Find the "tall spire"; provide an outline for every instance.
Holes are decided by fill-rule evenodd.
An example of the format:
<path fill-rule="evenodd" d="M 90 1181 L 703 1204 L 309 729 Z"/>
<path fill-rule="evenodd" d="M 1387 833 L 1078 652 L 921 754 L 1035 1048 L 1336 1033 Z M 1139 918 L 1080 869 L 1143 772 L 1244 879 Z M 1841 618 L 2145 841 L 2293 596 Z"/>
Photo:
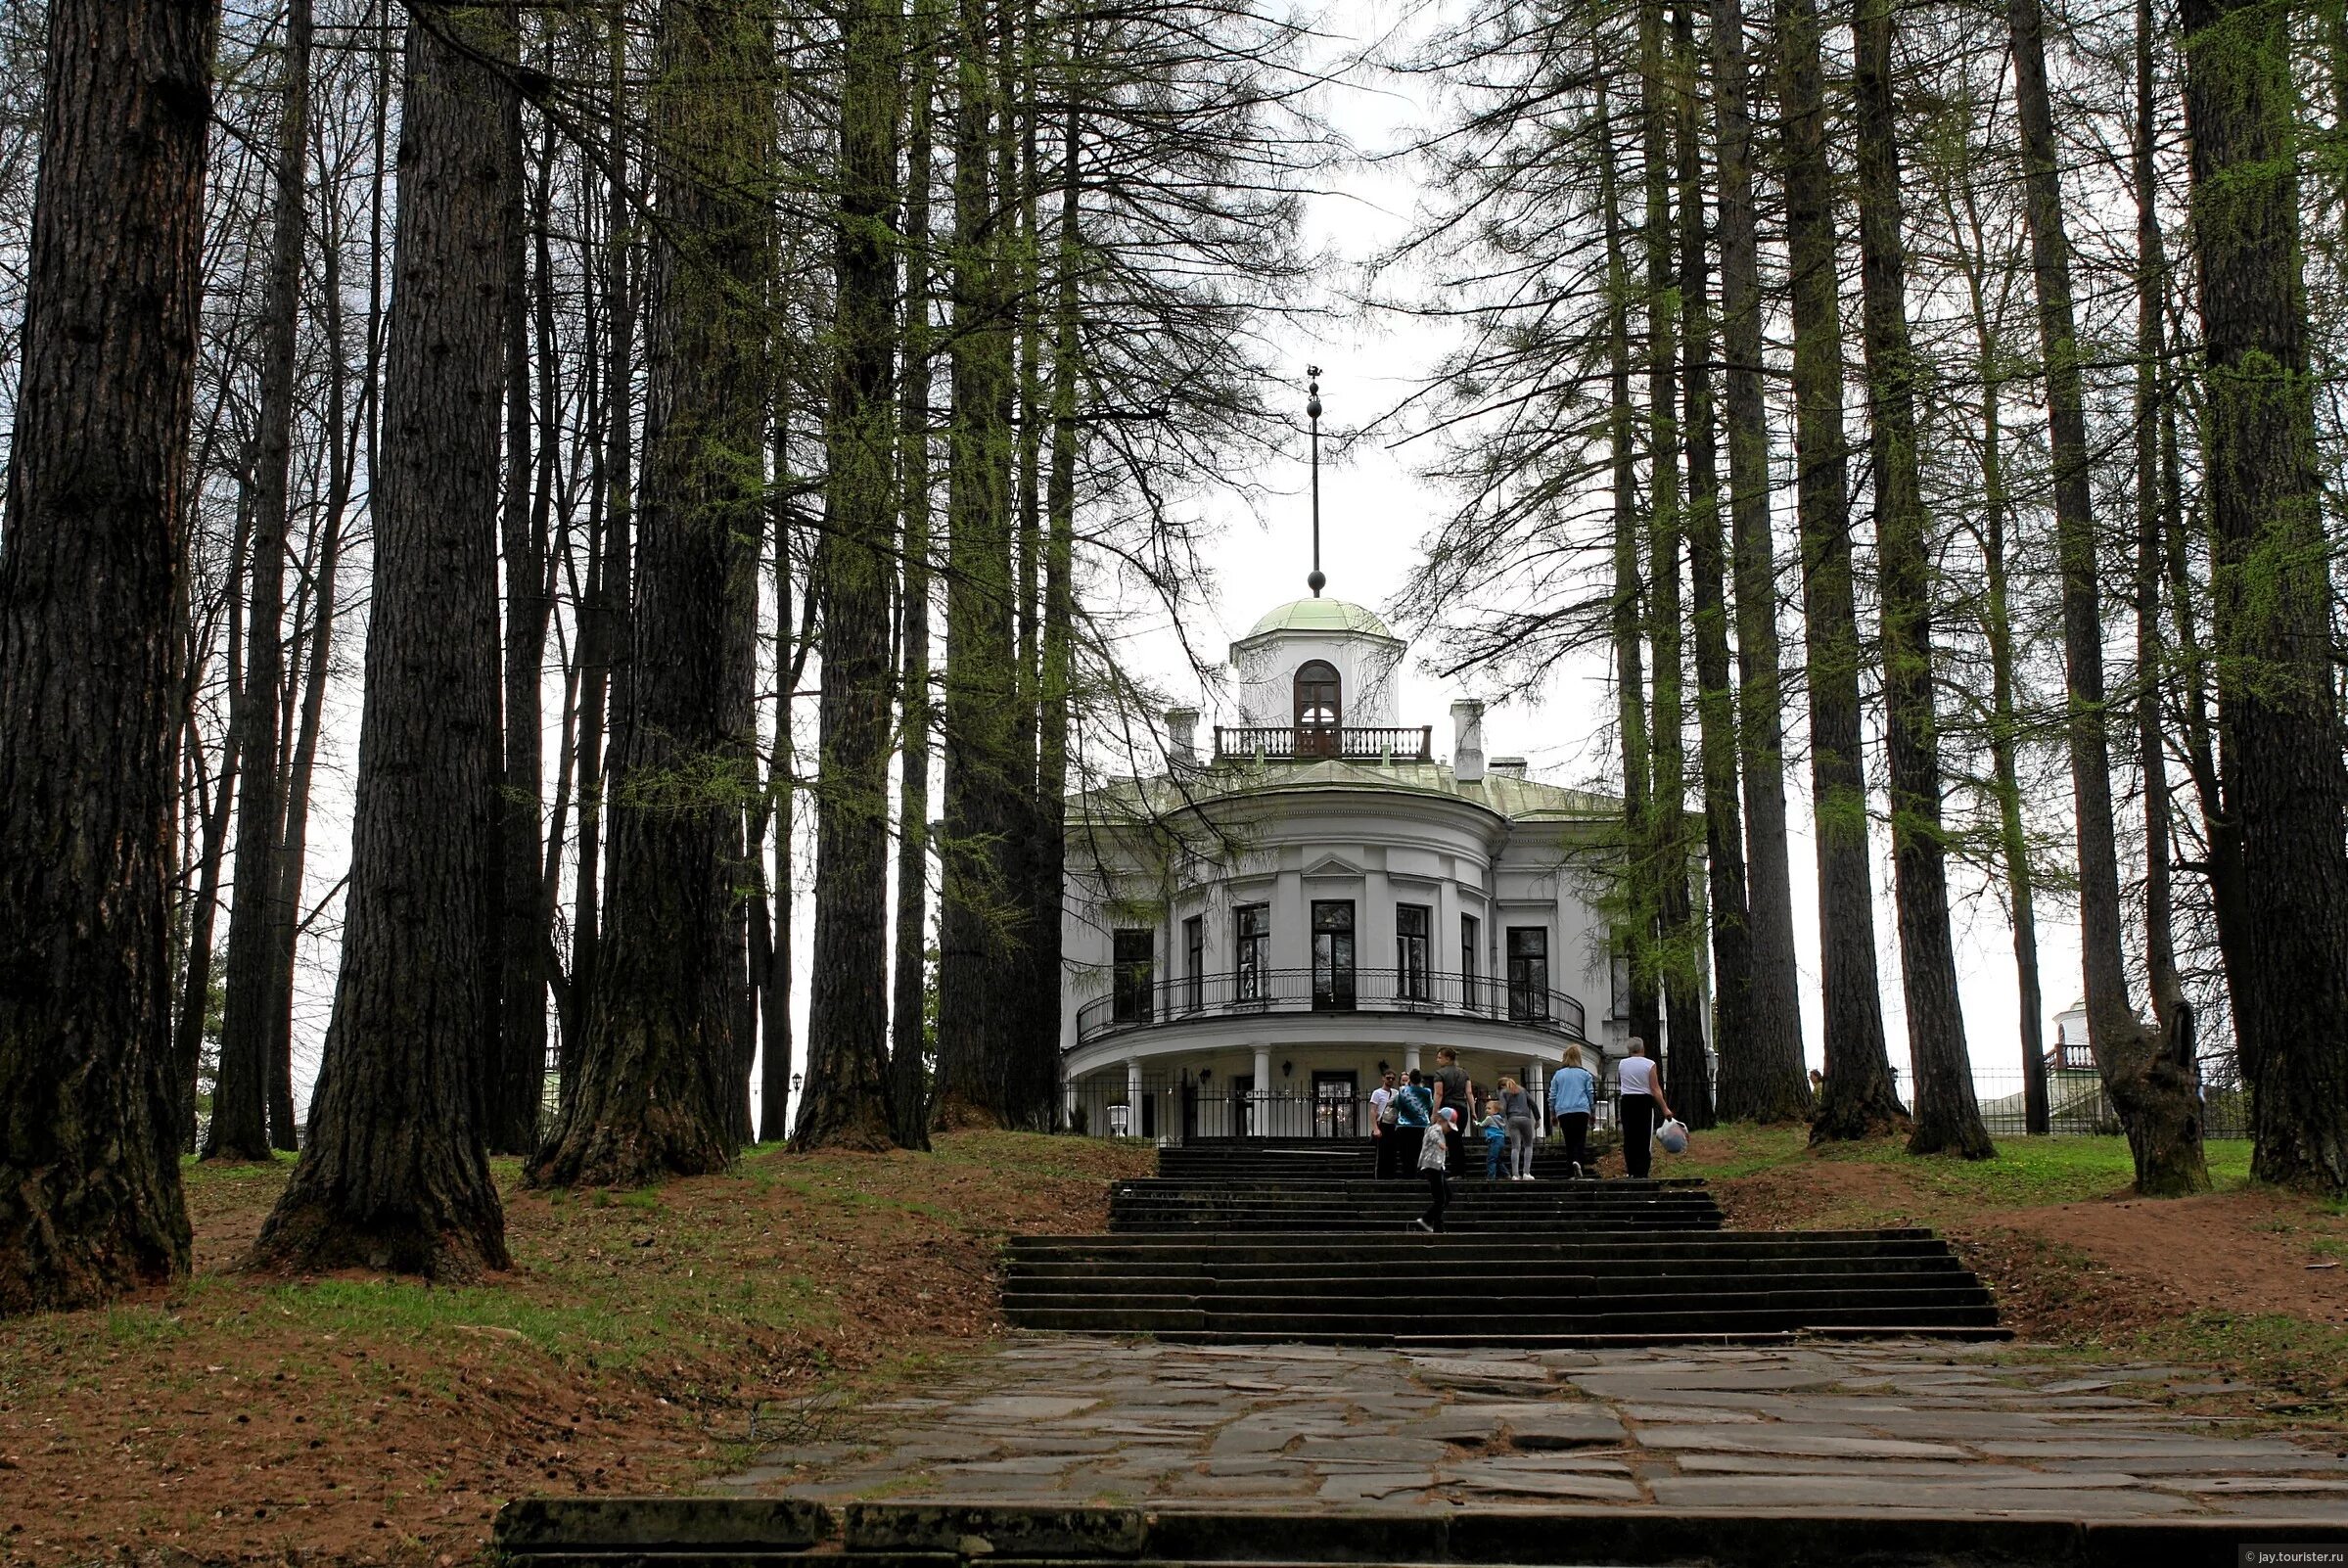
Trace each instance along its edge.
<path fill-rule="evenodd" d="M 1311 499 L 1312 541 L 1312 568 L 1307 580 L 1314 598 L 1319 596 L 1326 580 L 1319 564 L 1320 523 L 1318 482 L 1318 419 L 1322 411 L 1317 379 L 1322 370 L 1316 365 L 1309 365 L 1309 397 L 1307 408 L 1311 429 Z"/>

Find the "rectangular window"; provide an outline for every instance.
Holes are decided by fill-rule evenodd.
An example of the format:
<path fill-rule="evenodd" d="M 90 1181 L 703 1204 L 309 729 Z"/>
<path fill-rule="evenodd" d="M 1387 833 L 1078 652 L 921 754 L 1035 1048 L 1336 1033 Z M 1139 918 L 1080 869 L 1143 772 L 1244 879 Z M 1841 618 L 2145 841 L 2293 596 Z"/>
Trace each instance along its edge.
<path fill-rule="evenodd" d="M 1480 922 L 1477 916 L 1462 914 L 1460 918 L 1460 955 L 1461 998 L 1463 1005 L 1472 1010 L 1481 1010 L 1485 1004 L 1478 982 L 1480 971 Z"/>
<path fill-rule="evenodd" d="M 1121 929 L 1113 932 L 1113 1019 L 1122 1022 L 1145 1023 L 1151 1018 L 1154 982 L 1154 931 L 1149 929 Z"/>
<path fill-rule="evenodd" d="M 1398 957 L 1397 995 L 1404 999 L 1423 1000 L 1429 997 L 1430 940 L 1431 910 L 1427 905 L 1398 904 L 1396 908 Z"/>
<path fill-rule="evenodd" d="M 1193 1012 L 1204 1006 L 1204 916 L 1193 916 L 1184 921 L 1184 934 L 1186 972 L 1187 1008 Z"/>
<path fill-rule="evenodd" d="M 1241 1001 L 1259 1001 L 1268 998 L 1269 969 L 1269 928 L 1268 905 L 1260 903 L 1240 906 L 1235 911 L 1235 995 Z"/>
<path fill-rule="evenodd" d="M 1313 1004 L 1316 1009 L 1352 1010 L 1356 1001 L 1355 906 L 1351 900 L 1315 900 L 1312 906 Z"/>
<path fill-rule="evenodd" d="M 1542 927 L 1512 927 L 1507 930 L 1507 977 L 1509 1017 L 1524 1020 L 1543 1020 L 1549 1016 L 1549 988 L 1547 962 L 1547 930 Z"/>

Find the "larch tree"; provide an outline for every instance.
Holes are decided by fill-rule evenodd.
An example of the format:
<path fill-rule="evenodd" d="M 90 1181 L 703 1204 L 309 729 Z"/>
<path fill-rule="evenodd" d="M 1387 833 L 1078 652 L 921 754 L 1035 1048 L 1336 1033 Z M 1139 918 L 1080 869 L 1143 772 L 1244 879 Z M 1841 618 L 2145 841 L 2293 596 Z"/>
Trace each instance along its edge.
<path fill-rule="evenodd" d="M 1942 782 L 1935 694 L 1931 565 L 1917 443 L 1915 386 L 1918 373 L 1908 318 L 1906 248 L 1892 61 L 1891 0 L 1859 0 L 1854 18 L 1856 128 L 1865 346 L 1878 555 L 1882 656 L 1897 924 L 1910 1046 L 1916 1076 L 1915 1114 L 1908 1148 L 1917 1154 L 1949 1152 L 1979 1160 L 1995 1153 L 1976 1102 L 1957 977 L 1942 818 Z"/>
<path fill-rule="evenodd" d="M 899 729 L 900 782 L 898 848 L 895 972 L 892 983 L 890 1089 L 895 1140 L 902 1147 L 926 1148 L 929 1123 L 928 959 L 931 765 L 935 718 L 931 660 L 933 465 L 934 264 L 931 250 L 937 74 L 943 18 L 938 0 L 915 0 L 910 24 L 903 235 L 903 334 L 897 495 L 901 515 L 903 564 L 900 583 Z"/>
<path fill-rule="evenodd" d="M 276 190 L 257 350 L 259 393 L 253 460 L 246 662 L 234 708 L 241 780 L 237 803 L 235 899 L 230 920 L 218 1076 L 205 1157 L 266 1160 L 272 1148 L 297 1148 L 290 1081 L 278 1096 L 272 1060 L 277 1003 L 274 957 L 278 925 L 276 858 L 283 813 L 284 760 L 279 754 L 279 724 L 285 675 L 282 619 L 289 518 L 297 352 L 308 175 L 306 153 L 313 22 L 310 0 L 289 0 L 282 70 L 283 103 L 274 152 Z"/>
<path fill-rule="evenodd" d="M 1734 590 L 1737 673 L 1736 727 L 1745 818 L 1751 959 L 1747 1004 L 1735 1038 L 1721 1041 L 1719 1111 L 1724 1117 L 1768 1122 L 1792 1120 L 1811 1109 L 1802 1040 L 1792 910 L 1783 754 L 1783 702 L 1776 614 L 1777 571 L 1770 515 L 1771 478 L 1749 79 L 1741 0 L 1711 0 L 1711 52 L 1718 170 L 1721 269 L 1721 326 Z"/>
<path fill-rule="evenodd" d="M 2239 826 L 2246 929 L 2227 938 L 2236 1032 L 2253 1099 L 2253 1174 L 2263 1179 L 2336 1195 L 2348 1192 L 2348 770 L 2342 761 L 2328 545 L 2323 520 L 2300 224 L 2295 86 L 2287 13 L 2239 0 L 2187 0 L 2182 9 L 2197 288 L 2205 374 L 2205 480 L 2214 556 L 2215 663 L 2226 808 Z M 2201 1173 L 2197 1126 L 2165 1116 L 2149 1139 L 2131 1131 L 2143 1190 L 2178 1190 Z M 2190 1092 L 2191 1073 L 2174 1054 L 2143 1076 L 2170 1092 Z"/>
<path fill-rule="evenodd" d="M 1731 680 L 1714 383 L 1716 339 L 1710 305 L 1693 9 L 1688 0 L 1678 0 L 1673 15 L 1674 135 L 1679 186 L 1678 277 L 1682 361 L 1680 374 L 1687 475 L 1685 526 L 1690 576 L 1711 945 L 1714 963 L 1713 1045 L 1726 1079 L 1728 1061 L 1749 1059 L 1745 1036 L 1752 1008 L 1751 929 L 1737 772 L 1734 691 Z M 1709 1084 L 1705 1100 L 1692 1106 L 1710 1123 L 1718 1097 Z"/>
<path fill-rule="evenodd" d="M 852 0 L 843 23 L 831 390 L 825 408 L 825 533 L 818 554 L 822 594 L 821 770 L 816 791 L 815 928 L 806 1084 L 793 1132 L 796 1147 L 888 1147 L 896 1138 L 890 1111 L 888 919 L 889 819 L 887 779 L 892 724 L 889 607 L 896 576 L 898 430 L 895 406 L 897 144 L 902 23 L 901 0 Z"/>
<path fill-rule="evenodd" d="M 1864 1137 L 1904 1122 L 1885 1043 L 1876 957 L 1860 681 L 1863 654 L 1857 621 L 1845 423 L 1839 280 L 1818 7 L 1814 0 L 1778 0 L 1776 18 L 1792 329 L 1800 553 L 1811 726 L 1811 773 L 1816 826 L 1824 1013 L 1825 1087 L 1812 1121 L 1814 1140 Z"/>
<path fill-rule="evenodd" d="M 744 854 L 743 807 L 754 792 L 751 691 L 768 410 L 768 290 L 773 268 L 774 46 L 770 20 L 756 6 L 667 0 L 660 14 L 649 108 L 660 229 L 649 300 L 647 409 L 626 672 L 603 799 L 609 833 L 608 873 L 576 1088 L 529 1171 L 537 1185 L 637 1185 L 664 1175 L 710 1173 L 730 1162 L 741 1136 L 742 1063 L 737 1013 L 747 964 L 744 915 L 736 895 Z"/>
<path fill-rule="evenodd" d="M 2048 403 L 2056 542 L 2060 566 L 2068 738 L 2077 845 L 2082 955 L 2090 1042 L 2101 1078 L 2127 1130 L 2141 1193 L 2170 1194 L 2206 1190 L 2208 1177 L 2202 1151 L 2197 1071 L 2159 1031 L 2140 1024 L 2130 1001 L 2125 967 L 2103 667 L 2101 594 L 2085 401 L 2072 294 L 2071 260 L 2046 63 L 2043 12 L 2038 0 L 2007 0 L 2017 120 Z"/>
<path fill-rule="evenodd" d="M 506 8 L 415 5 L 406 31 L 394 294 L 385 360 L 385 454 L 375 505 L 374 567 L 343 956 L 305 1146 L 252 1253 L 256 1267 L 296 1268 L 371 1268 L 450 1280 L 508 1266 L 502 1211 L 479 1126 L 478 1071 L 490 856 L 498 771 L 497 505 L 505 348 L 510 167 L 500 152 L 511 104 L 515 33 Z"/>
<path fill-rule="evenodd" d="M 170 865 L 187 552 L 185 479 L 199 325 L 201 246 L 217 5 L 187 0 L 50 0 L 44 107 L 0 570 L 0 1314 L 77 1308 L 187 1272 L 191 1238 L 181 1193 L 171 1066 Z"/>

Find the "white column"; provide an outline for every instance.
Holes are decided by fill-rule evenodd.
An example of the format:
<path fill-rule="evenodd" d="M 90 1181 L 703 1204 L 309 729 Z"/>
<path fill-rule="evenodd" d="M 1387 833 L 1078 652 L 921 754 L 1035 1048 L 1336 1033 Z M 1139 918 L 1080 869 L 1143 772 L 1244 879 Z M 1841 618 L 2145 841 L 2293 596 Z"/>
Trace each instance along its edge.
<path fill-rule="evenodd" d="M 1254 1049 L 1254 1088 L 1249 1131 L 1260 1132 L 1268 1127 L 1267 1103 L 1271 1093 L 1270 1075 L 1270 1053 L 1267 1044 L 1258 1043 Z"/>
<path fill-rule="evenodd" d="M 1524 1072 L 1521 1082 L 1535 1107 L 1535 1124 L 1537 1136 L 1545 1131 L 1547 1102 L 1542 1065 L 1539 1061 L 1528 1059 L 1524 1065 Z"/>
<path fill-rule="evenodd" d="M 1405 1072 L 1420 1070 L 1421 1065 L 1421 1046 L 1414 1042 L 1405 1045 L 1404 1068 Z"/>
<path fill-rule="evenodd" d="M 1075 1081 L 1071 1078 L 1064 1080 L 1064 1111 L 1063 1126 L 1073 1128 L 1078 1108 L 1078 1092 Z"/>
<path fill-rule="evenodd" d="M 1141 1136 L 1143 1122 L 1142 1099 L 1142 1069 L 1140 1059 L 1136 1056 L 1127 1059 L 1127 1100 L 1128 1115 L 1128 1136 Z"/>

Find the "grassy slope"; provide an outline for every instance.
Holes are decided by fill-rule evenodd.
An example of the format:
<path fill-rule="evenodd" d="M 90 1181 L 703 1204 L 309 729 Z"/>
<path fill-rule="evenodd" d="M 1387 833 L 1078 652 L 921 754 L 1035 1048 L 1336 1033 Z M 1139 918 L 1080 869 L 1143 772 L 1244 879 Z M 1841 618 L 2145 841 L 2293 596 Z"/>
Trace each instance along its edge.
<path fill-rule="evenodd" d="M 760 1412 L 878 1380 L 907 1381 L 996 1332 L 993 1257 L 1005 1232 L 1098 1229 L 1107 1177 L 1147 1169 L 1147 1150 L 1106 1142 L 973 1132 L 944 1138 L 936 1156 L 797 1156 L 755 1150 L 730 1174 L 632 1192 L 549 1195 L 517 1191 L 511 1162 L 499 1162 L 516 1270 L 473 1286 L 446 1289 L 357 1274 L 294 1282 L 233 1273 L 291 1165 L 187 1169 L 199 1270 L 183 1287 L 105 1310 L 0 1322 L 0 1564 L 161 1559 L 166 1546 L 209 1563 L 300 1549 L 345 1560 L 434 1564 L 474 1559 L 496 1502 L 520 1490 L 661 1490 L 745 1455 Z"/>
<path fill-rule="evenodd" d="M 2278 1420 L 2348 1428 L 2348 1270 L 2322 1267 L 2348 1258 L 2348 1206 L 2279 1192 L 2250 1181 L 2247 1141 L 2212 1140 L 2207 1149 L 2215 1195 L 2169 1202 L 2134 1199 L 2127 1144 L 2117 1137 L 2003 1138 L 1993 1161 L 1910 1157 L 1892 1140 L 1809 1149 L 1805 1128 L 1738 1126 L 1702 1133 L 1667 1173 L 1714 1179 L 1732 1224 L 1745 1227 L 1808 1228 L 1914 1223 L 1941 1229 L 1998 1290 L 2008 1319 L 2031 1341 L 2131 1359 L 2205 1365 L 2256 1387 L 2221 1404 Z M 2236 1268 L 2250 1283 L 2230 1302 L 2210 1278 Z M 2263 1311 L 2270 1288 L 2287 1309 Z"/>

